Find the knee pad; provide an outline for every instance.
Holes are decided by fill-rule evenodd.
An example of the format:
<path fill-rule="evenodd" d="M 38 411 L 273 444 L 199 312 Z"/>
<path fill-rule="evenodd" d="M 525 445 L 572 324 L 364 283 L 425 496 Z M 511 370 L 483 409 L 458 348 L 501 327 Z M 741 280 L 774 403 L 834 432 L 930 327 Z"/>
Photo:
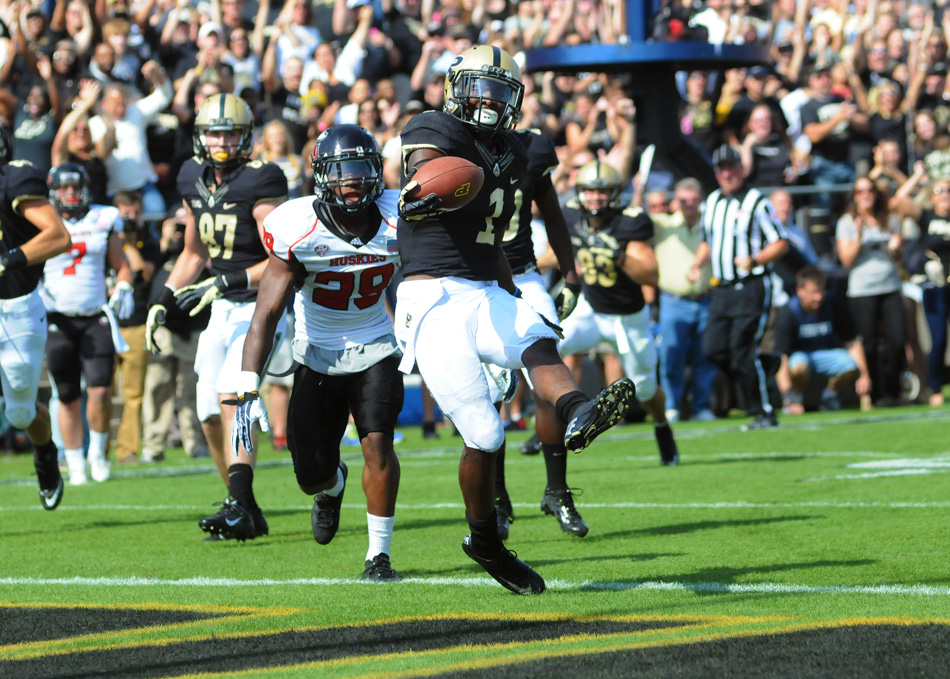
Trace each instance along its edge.
<path fill-rule="evenodd" d="M 57 385 L 58 398 L 61 403 L 68 404 L 78 400 L 82 395 L 80 385 L 72 383 L 65 383 L 67 384 Z"/>
<path fill-rule="evenodd" d="M 218 392 L 212 387 L 199 381 L 196 386 L 196 413 L 199 421 L 204 422 L 216 415 L 220 415 L 221 410 Z"/>
<path fill-rule="evenodd" d="M 34 420 L 37 412 L 35 403 L 30 406 L 20 404 L 12 405 L 8 403 L 5 409 L 5 415 L 10 424 L 16 429 L 25 430 Z"/>
<path fill-rule="evenodd" d="M 465 427 L 459 427 L 459 432 L 466 446 L 479 450 L 490 452 L 497 451 L 505 443 L 505 432 L 499 417 L 497 426 L 493 428 L 485 427 L 472 428 L 472 431 L 466 431 Z"/>

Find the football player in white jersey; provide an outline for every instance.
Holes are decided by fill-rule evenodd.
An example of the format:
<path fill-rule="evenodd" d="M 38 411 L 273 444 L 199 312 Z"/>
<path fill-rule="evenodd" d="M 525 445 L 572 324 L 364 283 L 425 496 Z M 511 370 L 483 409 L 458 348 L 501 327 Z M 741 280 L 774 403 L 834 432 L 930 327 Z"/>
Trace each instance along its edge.
<path fill-rule="evenodd" d="M 296 479 L 302 491 L 316 496 L 312 512 L 312 533 L 318 544 L 329 544 L 337 531 L 348 469 L 340 459 L 340 441 L 352 411 L 364 455 L 362 483 L 367 499 L 369 544 L 362 578 L 377 581 L 399 580 L 389 556 L 400 470 L 393 448 L 394 428 L 403 404 L 403 381 L 397 367 L 401 358 L 386 309 L 384 292 L 400 266 L 396 235 L 398 191 L 384 191 L 381 153 L 372 134 L 360 126 L 345 124 L 331 127 L 318 138 L 311 158 L 317 196 L 294 199 L 278 208 L 265 221 L 265 244 L 270 250 L 269 262 L 261 281 L 256 310 L 245 342 L 237 412 L 232 429 L 233 447 L 251 448 L 254 422 L 267 427 L 266 412 L 257 393 L 273 337 L 290 294 L 297 288 L 294 304 L 296 323 L 292 352 L 298 364 L 288 415 L 288 446 L 293 458 Z"/>
<path fill-rule="evenodd" d="M 46 312 L 37 287 L 46 260 L 70 248 L 70 237 L 56 209 L 49 203 L 45 178 L 41 171 L 25 161 L 9 162 L 12 150 L 6 131 L 0 127 L 0 373 L 4 402 L 4 414 L 12 426 L 24 430 L 34 446 L 34 466 L 38 477 L 41 505 L 48 510 L 56 509 L 63 496 L 63 480 L 58 467 L 58 451 L 51 437 L 50 416 L 46 406 L 36 403 L 47 335 Z"/>
<path fill-rule="evenodd" d="M 231 538 L 245 540 L 268 534 L 269 528 L 253 492 L 253 475 L 256 458 L 245 452 L 231 449 L 228 435 L 235 408 L 227 403 L 237 397 L 243 341 L 251 322 L 258 283 L 269 258 L 263 244 L 263 219 L 287 198 L 287 179 L 278 165 L 250 158 L 254 117 L 246 102 L 232 94 L 219 94 L 208 98 L 200 107 L 195 122 L 195 156 L 183 165 L 176 180 L 187 213 L 183 249 L 166 283 L 166 289 L 150 310 L 146 325 L 146 343 L 151 351 L 156 351 L 155 330 L 164 323 L 167 309 L 174 304 L 195 315 L 210 304 L 212 317 L 199 338 L 195 362 L 197 376 L 197 413 L 214 459 L 229 493 L 219 511 L 198 521 L 200 529 L 210 534 L 207 539 Z M 210 266 L 212 276 L 196 283 L 205 267 Z"/>
<path fill-rule="evenodd" d="M 115 363 L 115 342 L 120 336 L 115 317 L 127 318 L 134 308 L 132 274 L 122 248 L 121 233 L 124 224 L 115 206 L 91 205 L 88 179 L 85 169 L 79 164 L 68 163 L 52 168 L 48 176 L 49 199 L 61 215 L 72 240 L 71 249 L 46 261 L 40 291 L 48 313 L 47 365 L 60 401 L 59 424 L 71 485 L 81 485 L 87 482 L 83 449 L 83 419 L 81 411 L 82 381 L 84 376 L 87 401 L 85 412 L 89 427 L 88 462 L 93 480 L 100 482 L 108 479 L 110 472 L 105 458 L 112 407 L 111 388 Z M 115 290 L 110 298 L 107 293 L 106 268 L 115 270 Z"/>

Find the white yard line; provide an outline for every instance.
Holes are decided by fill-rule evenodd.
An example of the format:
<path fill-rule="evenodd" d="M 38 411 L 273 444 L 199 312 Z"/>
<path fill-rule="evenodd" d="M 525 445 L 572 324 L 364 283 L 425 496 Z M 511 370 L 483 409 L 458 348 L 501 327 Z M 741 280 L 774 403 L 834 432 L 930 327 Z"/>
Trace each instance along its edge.
<path fill-rule="evenodd" d="M 832 501 L 770 503 L 737 501 L 723 502 L 661 503 L 641 502 L 601 503 L 578 501 L 578 506 L 584 508 L 609 509 L 715 509 L 728 510 L 818 508 L 841 509 L 941 509 L 950 508 L 950 501 L 940 502 L 866 502 Z M 113 512 L 117 511 L 150 512 L 161 511 L 200 512 L 208 510 L 205 505 L 145 505 L 100 504 L 96 505 L 61 505 L 56 512 Z M 457 502 L 421 504 L 397 504 L 397 512 L 411 511 L 454 510 L 464 509 L 464 504 Z M 284 506 L 267 505 L 267 510 L 277 512 L 310 512 L 312 506 L 303 504 Z M 39 504 L 26 506 L 0 506 L 0 512 L 45 511 Z M 537 509 L 537 502 L 514 502 L 512 507 L 520 509 Z M 365 504 L 353 503 L 343 503 L 342 508 L 356 511 L 365 508 Z"/>
<path fill-rule="evenodd" d="M 641 582 L 621 581 L 611 582 L 554 580 L 547 580 L 548 589 L 616 591 L 644 590 L 727 593 L 838 594 L 862 594 L 894 596 L 950 597 L 950 587 L 938 587 L 927 585 L 834 585 L 818 586 L 781 583 L 765 583 L 743 584 L 738 583 L 645 581 Z M 132 577 L 68 578 L 24 578 L 0 577 L 0 586 L 90 587 L 223 587 L 322 586 L 356 585 L 373 586 L 377 584 L 356 579 L 336 578 L 248 579 L 200 577 L 176 579 L 167 579 Z M 471 578 L 420 578 L 406 577 L 397 585 L 460 586 L 470 587 L 499 586 L 488 577 Z M 387 583 L 388 588 L 394 583 Z"/>

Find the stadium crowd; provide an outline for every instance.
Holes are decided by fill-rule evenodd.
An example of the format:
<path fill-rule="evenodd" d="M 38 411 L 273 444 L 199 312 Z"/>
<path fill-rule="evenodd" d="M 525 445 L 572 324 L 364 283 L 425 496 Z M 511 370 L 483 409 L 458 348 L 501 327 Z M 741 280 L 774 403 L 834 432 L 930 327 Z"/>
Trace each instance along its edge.
<path fill-rule="evenodd" d="M 338 124 L 358 124 L 373 134 L 382 150 L 386 187 L 400 188 L 400 131 L 414 115 L 444 106 L 446 72 L 458 55 L 475 44 L 499 46 L 523 65 L 527 48 L 623 41 L 627 7 L 621 0 L 287 0 L 281 7 L 268 0 L 45 0 L 3 0 L 0 13 L 0 122 L 10 131 L 12 161 L 28 161 L 44 173 L 69 163 L 84 168 L 92 204 L 115 206 L 121 215 L 121 241 L 132 275 L 135 309 L 118 322 L 127 350 L 118 354 L 117 383 L 125 406 L 112 457 L 117 462 L 160 460 L 176 413 L 183 446 L 192 457 L 207 454 L 195 411 L 195 378 L 188 363 L 208 314 L 170 319 L 165 355 L 149 355 L 144 332 L 148 305 L 156 300 L 182 250 L 185 220 L 178 174 L 195 153 L 196 112 L 209 97 L 230 92 L 249 104 L 255 126 L 250 157 L 277 164 L 286 177 L 288 199 L 314 194 L 311 154 L 319 134 Z M 790 247 L 774 266 L 771 331 L 757 348 L 768 375 L 776 378 L 775 408 L 793 416 L 807 408 L 835 408 L 855 394 L 863 408 L 924 400 L 939 408 L 947 378 L 947 321 L 950 314 L 950 85 L 947 81 L 950 16 L 946 2 L 809 0 L 664 0 L 653 26 L 653 40 L 764 44 L 770 63 L 721 71 L 695 70 L 678 74 L 680 131 L 711 160 L 723 145 L 731 146 L 745 186 L 761 190 Z M 667 419 L 710 418 L 744 403 L 701 351 L 714 279 L 709 272 L 689 281 L 708 191 L 694 178 L 676 177 L 658 157 L 648 174 L 635 172 L 633 84 L 621 75 L 526 73 L 520 128 L 540 128 L 552 138 L 559 163 L 551 177 L 563 204 L 575 196 L 578 172 L 598 158 L 617 170 L 620 202 L 643 207 L 654 221 L 659 280 L 642 288 L 660 333 L 659 372 Z M 822 361 L 814 352 L 844 348 L 852 360 Z M 832 310 L 828 319 L 814 311 L 817 286 Z M 608 379 L 624 370 L 607 350 L 604 365 Z M 810 392 L 812 372 L 828 378 L 831 388 Z M 516 429 L 525 392 L 510 407 Z M 274 442 L 286 445 L 278 413 Z M 276 386 L 271 395 L 287 402 L 286 387 Z M 804 341 L 821 332 L 827 344 Z M 651 140 L 638 139 L 641 153 Z"/>

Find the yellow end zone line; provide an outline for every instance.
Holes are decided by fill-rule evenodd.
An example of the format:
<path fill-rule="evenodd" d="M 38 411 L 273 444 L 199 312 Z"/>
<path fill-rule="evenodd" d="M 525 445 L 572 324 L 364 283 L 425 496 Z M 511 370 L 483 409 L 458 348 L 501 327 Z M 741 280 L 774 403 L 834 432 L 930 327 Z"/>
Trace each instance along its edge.
<path fill-rule="evenodd" d="M 19 609 L 40 608 L 66 609 L 71 608 L 117 610 L 134 610 L 153 611 L 166 610 L 201 613 L 215 613 L 221 617 L 161 625 L 157 625 L 68 637 L 0 646 L 0 654 L 7 656 L 0 660 L 17 660 L 98 650 L 153 645 L 168 645 L 179 641 L 220 636 L 215 634 L 189 636 L 185 638 L 139 640 L 120 643 L 96 643 L 118 638 L 125 638 L 159 632 L 177 632 L 218 625 L 224 625 L 263 618 L 280 617 L 313 612 L 299 608 L 269 608 L 237 607 L 214 605 L 190 605 L 151 603 L 141 604 L 87 604 L 45 603 L 35 604 L 0 602 L 0 608 Z"/>
<path fill-rule="evenodd" d="M 579 635 L 549 640 L 480 646 L 462 645 L 450 648 L 418 652 L 404 652 L 381 655 L 343 658 L 290 665 L 223 672 L 210 672 L 171 676 L 164 679 L 225 679 L 229 677 L 247 677 L 289 672 L 352 667 L 357 673 L 345 675 L 353 679 L 401 679 L 475 669 L 484 669 L 552 658 L 601 654 L 630 650 L 678 646 L 723 640 L 853 626 L 895 625 L 912 626 L 927 624 L 939 624 L 950 625 L 950 618 L 921 619 L 889 617 L 885 618 L 853 618 L 830 621 L 803 622 L 766 629 L 735 629 L 716 632 L 695 633 L 708 625 L 677 629 L 673 631 L 685 631 L 686 636 L 646 639 L 641 637 L 672 631 L 668 629 L 642 631 L 635 633 L 635 639 L 630 641 L 631 634 L 611 635 Z M 401 671 L 357 670 L 356 664 L 389 664 L 395 661 L 426 661 L 450 654 L 496 653 L 520 649 L 526 651 L 518 654 L 489 658 L 472 657 L 446 665 L 408 669 Z M 555 644 L 604 641 L 624 637 L 622 642 L 593 647 L 552 649 Z"/>
<path fill-rule="evenodd" d="M 278 635 L 290 632 L 303 632 L 444 620 L 497 620 L 603 622 L 677 622 L 676 628 L 715 625 L 737 625 L 779 620 L 784 618 L 715 615 L 709 616 L 609 615 L 529 614 L 449 613 L 420 616 L 409 616 L 321 625 L 293 625 L 265 630 L 258 630 L 200 633 L 162 638 L 142 638 L 120 641 L 129 637 L 160 632 L 185 632 L 201 628 L 304 613 L 313 614 L 309 609 L 228 607 L 224 606 L 187 606 L 172 604 L 145 604 L 137 607 L 144 610 L 160 610 L 167 609 L 203 612 L 213 611 L 236 614 L 212 619 L 105 632 L 81 636 L 0 646 L 0 662 L 96 651 L 106 651 L 155 646 L 167 646 L 178 643 L 195 643 L 212 639 L 223 640 L 234 640 Z M 64 608 L 77 607 L 88 609 L 137 609 L 135 604 L 94 605 L 86 604 L 78 606 L 56 603 L 52 604 L 37 604 L 32 607 Z M 29 608 L 31 604 L 6 604 L 0 603 L 0 607 Z M 669 631 L 669 627 L 657 631 Z"/>

